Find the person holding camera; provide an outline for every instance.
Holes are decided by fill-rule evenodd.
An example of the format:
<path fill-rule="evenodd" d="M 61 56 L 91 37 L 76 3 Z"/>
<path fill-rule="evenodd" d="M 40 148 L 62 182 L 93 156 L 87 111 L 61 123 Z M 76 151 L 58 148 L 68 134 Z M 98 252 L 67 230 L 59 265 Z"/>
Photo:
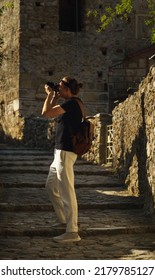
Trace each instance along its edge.
<path fill-rule="evenodd" d="M 65 77 L 57 84 L 49 83 L 45 84 L 45 91 L 47 96 L 44 102 L 42 110 L 42 115 L 49 118 L 57 117 L 56 133 L 55 140 L 55 144 L 54 159 L 50 167 L 49 172 L 46 183 L 46 187 L 51 201 L 53 205 L 57 218 L 56 223 L 52 226 L 57 228 L 66 227 L 66 232 L 59 236 L 53 238 L 54 241 L 62 243 L 67 242 L 73 242 L 80 241 L 81 239 L 78 233 L 78 208 L 75 190 L 74 185 L 74 164 L 78 156 L 73 152 L 72 143 L 72 133 L 76 132 L 77 129 L 82 120 L 82 113 L 79 105 L 75 98 L 78 94 L 82 85 L 78 83 L 76 79 L 69 77 Z M 59 97 L 64 99 L 63 104 L 58 104 Z"/>

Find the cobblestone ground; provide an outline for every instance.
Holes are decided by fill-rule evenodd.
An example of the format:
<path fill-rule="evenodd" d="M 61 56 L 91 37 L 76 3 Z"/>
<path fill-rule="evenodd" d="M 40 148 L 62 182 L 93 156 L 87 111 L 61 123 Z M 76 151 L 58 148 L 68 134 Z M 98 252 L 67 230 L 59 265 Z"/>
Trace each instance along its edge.
<path fill-rule="evenodd" d="M 142 234 L 124 234 L 108 235 L 88 236 L 84 237 L 80 242 L 76 243 L 65 244 L 61 245 L 53 242 L 52 238 L 47 236 L 41 237 L 22 237 L 12 237 L 1 239 L 1 251 L 0 255 L 1 259 L 30 259 L 34 260 L 45 259 L 51 259 L 78 260 L 105 259 L 105 260 L 112 259 L 117 260 L 115 259 L 124 260 L 128 259 L 141 260 L 155 260 L 155 245 L 154 234 L 146 233 L 148 234 Z"/>
<path fill-rule="evenodd" d="M 116 259 L 124 260 L 128 259 L 141 260 L 155 260 L 155 216 L 146 216 L 142 209 L 143 201 L 139 198 L 130 196 L 122 183 L 110 167 L 101 167 L 78 160 L 75 166 L 75 185 L 79 207 L 79 232 L 82 238 L 81 242 L 60 245 L 54 242 L 52 237 L 61 234 L 63 231 L 59 229 L 53 229 L 52 224 L 55 219 L 55 215 L 44 186 L 49 166 L 52 158 L 49 152 L 33 150 L 17 149 L 4 148 L 0 150 L 0 215 L 1 219 L 0 238 L 0 260 L 35 259 L 61 259 L 74 260 L 79 259 L 83 260 L 100 259 Z"/>

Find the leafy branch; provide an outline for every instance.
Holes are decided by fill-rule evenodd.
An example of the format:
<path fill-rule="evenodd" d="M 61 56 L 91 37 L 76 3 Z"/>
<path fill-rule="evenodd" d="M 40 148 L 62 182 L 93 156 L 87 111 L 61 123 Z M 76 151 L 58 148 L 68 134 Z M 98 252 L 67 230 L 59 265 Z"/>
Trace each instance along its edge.
<path fill-rule="evenodd" d="M 13 8 L 14 6 L 13 2 L 8 1 L 4 3 L 4 4 L 0 9 L 0 16 L 2 16 L 5 10 L 10 9 L 8 8 Z"/>
<path fill-rule="evenodd" d="M 151 42 L 154 43 L 155 43 L 155 4 L 154 0 L 147 0 L 149 13 L 147 20 L 145 20 L 145 24 L 148 26 L 150 26 L 151 30 Z"/>
<path fill-rule="evenodd" d="M 90 9 L 87 13 L 88 18 L 89 17 L 93 17 L 99 19 L 99 25 L 98 32 L 104 31 L 108 26 L 113 25 L 117 18 L 127 22 L 129 18 L 129 17 L 134 11 L 134 0 L 118 0 L 116 4 L 112 3 L 109 4 L 109 1 L 103 0 L 98 0 L 99 4 L 100 4 L 98 8 L 99 9 L 94 8 Z M 147 19 L 143 22 L 147 25 L 150 26 L 151 30 L 151 42 L 155 44 L 155 1 L 153 0 L 146 0 L 148 9 L 148 14 Z"/>

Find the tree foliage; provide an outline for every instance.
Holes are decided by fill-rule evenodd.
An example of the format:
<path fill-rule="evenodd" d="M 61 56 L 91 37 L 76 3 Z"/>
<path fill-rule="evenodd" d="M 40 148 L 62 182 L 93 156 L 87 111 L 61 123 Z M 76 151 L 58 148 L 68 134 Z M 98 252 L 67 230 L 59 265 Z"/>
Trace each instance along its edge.
<path fill-rule="evenodd" d="M 12 1 L 8 1 L 4 3 L 2 7 L 0 7 L 0 15 L 1 17 L 3 13 L 6 9 L 10 8 L 13 8 L 14 5 Z"/>
<path fill-rule="evenodd" d="M 151 30 L 151 39 L 152 43 L 155 43 L 155 1 L 153 0 L 147 0 L 149 13 L 147 20 L 145 20 L 145 24 L 149 26 L 150 26 Z"/>
<path fill-rule="evenodd" d="M 98 31 L 100 32 L 105 30 L 108 26 L 113 24 L 117 18 L 124 21 L 128 21 L 129 17 L 134 11 L 134 0 L 119 0 L 115 1 L 111 0 L 98 0 L 98 8 L 94 8 L 90 9 L 87 13 L 88 17 L 92 16 L 99 19 L 99 24 Z M 155 0 L 146 0 L 146 2 L 148 10 L 147 19 L 145 20 L 145 24 L 149 26 L 151 30 L 151 39 L 152 43 L 155 43 Z M 96 1 L 94 1 L 95 6 L 96 5 Z"/>

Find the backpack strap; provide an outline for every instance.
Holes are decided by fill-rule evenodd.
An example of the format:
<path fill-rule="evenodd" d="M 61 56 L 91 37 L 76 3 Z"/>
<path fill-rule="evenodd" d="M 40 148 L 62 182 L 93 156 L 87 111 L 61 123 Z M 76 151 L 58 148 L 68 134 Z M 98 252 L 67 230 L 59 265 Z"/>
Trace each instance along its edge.
<path fill-rule="evenodd" d="M 86 117 L 86 115 L 85 115 L 83 103 L 81 99 L 77 97 L 74 97 L 74 98 L 77 102 L 81 110 L 83 121 Z"/>

